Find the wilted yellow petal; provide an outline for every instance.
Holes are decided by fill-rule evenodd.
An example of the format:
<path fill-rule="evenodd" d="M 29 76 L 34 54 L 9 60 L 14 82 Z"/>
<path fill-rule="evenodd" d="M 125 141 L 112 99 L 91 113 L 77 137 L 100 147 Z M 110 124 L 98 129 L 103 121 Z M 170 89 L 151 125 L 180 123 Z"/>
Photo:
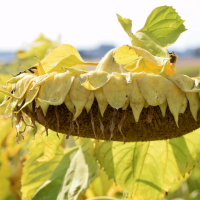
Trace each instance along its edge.
<path fill-rule="evenodd" d="M 12 111 L 14 111 L 18 103 L 18 101 L 20 106 L 23 101 L 24 97 L 24 96 L 30 85 L 35 77 L 36 76 L 30 75 L 26 75 L 26 76 L 17 82 L 15 87 L 16 89 L 14 93 L 14 95 L 12 95 L 13 99 L 12 104 Z M 9 94 L 6 95 L 10 96 Z"/>
<path fill-rule="evenodd" d="M 195 80 L 193 80 L 189 77 L 187 75 L 179 74 L 174 74 L 167 76 L 167 78 L 176 84 L 182 91 L 187 92 L 200 92 L 199 83 L 195 84 Z"/>
<path fill-rule="evenodd" d="M 132 87 L 130 95 L 130 105 L 132 109 L 135 120 L 137 122 L 139 121 L 139 117 L 145 104 L 145 100 L 138 86 L 138 85 L 137 81 L 133 81 L 135 82 L 132 82 Z"/>
<path fill-rule="evenodd" d="M 18 99 L 20 98 L 12 94 L 5 89 L 0 89 L 0 92 L 10 97 L 17 99 Z"/>
<path fill-rule="evenodd" d="M 24 101 L 25 97 L 24 98 L 25 94 L 22 98 L 17 101 L 17 106 L 20 107 L 21 107 L 21 106 Z"/>
<path fill-rule="evenodd" d="M 198 93 L 191 93 L 193 92 L 187 93 L 186 91 L 186 96 L 189 102 L 190 109 L 193 116 L 196 121 L 197 121 L 197 113 L 200 107 L 200 101 Z"/>
<path fill-rule="evenodd" d="M 10 117 L 12 113 L 12 103 L 11 102 L 13 101 L 8 101 L 8 104 L 4 112 L 3 116 L 6 118 Z"/>
<path fill-rule="evenodd" d="M 65 72 L 67 73 L 57 74 L 50 79 L 43 85 L 40 87 L 38 98 L 36 102 L 36 107 L 40 106 L 42 109 L 45 116 L 49 105 L 61 105 L 64 101 L 66 96 L 69 91 L 73 81 L 74 77 L 70 72 Z M 39 99 L 39 103 L 38 101 Z"/>
<path fill-rule="evenodd" d="M 27 105 L 33 101 L 34 101 L 34 100 L 36 97 L 38 93 L 39 89 L 39 88 L 34 89 L 36 90 L 30 90 L 33 86 L 33 81 L 32 83 L 29 87 L 25 95 L 24 100 L 25 98 L 25 103 L 24 104 L 20 109 L 20 110 L 27 106 Z"/>
<path fill-rule="evenodd" d="M 173 75 L 169 75 L 167 78 L 177 85 L 182 91 L 186 92 L 186 96 L 189 101 L 190 109 L 193 116 L 196 121 L 197 119 L 197 113 L 199 109 L 200 105 L 199 98 L 198 94 L 196 92 L 200 91 L 199 87 L 199 83 L 195 83 L 195 80 L 193 80 L 189 77 L 185 75 L 179 74 L 175 74 Z"/>
<path fill-rule="evenodd" d="M 167 100 L 169 108 L 174 117 L 175 121 L 178 127 L 178 119 L 179 113 L 183 113 L 184 110 L 187 106 L 187 99 L 185 93 L 180 89 L 172 82 L 168 85 L 168 92 L 166 96 L 167 96 Z"/>
<path fill-rule="evenodd" d="M 76 109 L 76 114 L 75 112 L 74 120 L 81 114 L 82 110 L 84 107 L 90 94 L 90 91 L 86 89 L 82 86 L 81 85 L 79 81 L 79 77 L 75 77 L 75 78 L 70 90 L 70 96 L 71 100 L 74 105 Z"/>
<path fill-rule="evenodd" d="M 122 110 L 126 110 L 129 105 L 130 101 L 130 99 L 128 98 L 125 103 L 122 107 Z"/>
<path fill-rule="evenodd" d="M 103 85 L 105 85 L 109 80 L 111 76 L 106 72 L 102 71 L 92 71 L 88 73 L 88 77 L 89 81 L 93 87 L 98 88 L 103 87 Z"/>
<path fill-rule="evenodd" d="M 149 105 L 154 106 L 159 105 L 166 101 L 166 94 L 168 93 L 170 81 L 162 76 L 153 74 L 150 74 L 146 75 L 146 73 L 143 77 L 137 80 L 138 85 L 142 93 L 142 94 Z"/>
<path fill-rule="evenodd" d="M 87 89 L 91 90 L 95 90 L 101 87 L 106 84 L 109 80 L 111 76 L 107 72 L 101 71 L 91 71 L 86 74 L 84 74 L 80 75 L 79 79 L 82 86 L 83 86 Z"/>
<path fill-rule="evenodd" d="M 49 106 L 49 104 L 47 103 L 45 103 L 41 101 L 40 102 L 37 98 L 36 100 L 36 108 L 38 108 L 40 106 L 43 112 L 43 113 L 45 117 Z M 40 91 L 39 94 L 40 96 Z"/>
<path fill-rule="evenodd" d="M 95 95 L 95 97 L 97 100 L 100 112 L 102 117 L 103 117 L 103 115 L 107 107 L 108 103 L 103 92 L 103 88 L 99 88 L 99 89 L 94 91 Z"/>
<path fill-rule="evenodd" d="M 24 95 L 28 89 L 30 85 L 35 77 L 34 75 L 26 75 L 26 76 L 17 82 L 16 87 L 16 91 L 14 92 L 14 96 L 15 95 L 21 99 Z"/>
<path fill-rule="evenodd" d="M 125 73 L 117 73 L 116 72 L 112 73 L 112 74 L 119 77 L 123 77 L 126 81 L 127 83 L 131 83 L 131 82 L 135 81 L 143 76 L 146 72 L 134 73 L 129 72 Z"/>
<path fill-rule="evenodd" d="M 165 101 L 161 104 L 159 106 L 161 110 L 163 118 L 164 117 L 165 117 L 167 106 L 167 100 Z"/>
<path fill-rule="evenodd" d="M 68 93 L 64 101 L 64 102 L 66 106 L 69 110 L 72 114 L 74 111 L 74 105 L 71 100 L 70 95 L 69 93 Z"/>
<path fill-rule="evenodd" d="M 129 97 L 131 89 L 131 84 L 129 84 L 123 79 L 125 78 L 113 76 L 109 81 L 108 83 L 103 86 L 103 91 L 106 99 L 110 105 L 114 108 L 120 108 L 124 105 L 126 101 Z"/>
<path fill-rule="evenodd" d="M 29 90 L 33 90 L 42 85 L 46 83 L 45 82 L 54 77 L 57 73 L 55 72 L 52 73 L 43 75 L 44 76 L 38 76 L 33 79 L 33 83 L 35 84 L 33 84 L 31 89 Z"/>
<path fill-rule="evenodd" d="M 79 76 L 79 81 L 82 86 L 88 90 L 96 90 L 96 88 L 92 86 L 90 82 L 89 83 L 89 79 L 88 74 L 83 74 Z"/>
<path fill-rule="evenodd" d="M 46 103 L 50 105 L 61 105 L 64 101 L 66 96 L 69 91 L 71 86 L 74 79 L 74 77 L 71 73 L 67 72 L 66 73 L 58 74 L 57 74 L 52 78 L 46 82 L 46 84 L 41 87 L 40 92 L 38 98 L 40 102 Z"/>
<path fill-rule="evenodd" d="M 0 105 L 0 107 L 6 104 L 10 101 L 11 101 L 12 98 L 8 98 L 7 95 L 4 99 L 4 100 Z"/>
<path fill-rule="evenodd" d="M 94 93 L 92 90 L 89 96 L 85 105 L 85 106 L 87 113 L 89 112 L 94 101 Z"/>
<path fill-rule="evenodd" d="M 25 73 L 23 73 L 10 79 L 6 82 L 6 87 L 9 83 L 13 84 L 16 83 L 20 80 L 25 76 L 28 74 Z"/>

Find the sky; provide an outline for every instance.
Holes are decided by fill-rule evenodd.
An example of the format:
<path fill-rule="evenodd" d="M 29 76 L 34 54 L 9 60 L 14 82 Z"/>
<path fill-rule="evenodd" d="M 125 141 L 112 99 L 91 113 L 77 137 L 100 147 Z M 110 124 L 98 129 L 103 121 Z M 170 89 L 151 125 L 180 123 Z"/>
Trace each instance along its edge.
<path fill-rule="evenodd" d="M 124 18 L 131 18 L 133 26 L 132 28 L 133 34 L 144 26 L 146 19 L 154 8 L 165 5 L 173 6 L 179 14 L 185 21 L 185 25 L 188 30 L 181 35 L 174 45 L 172 45 L 170 49 L 182 51 L 186 49 L 191 49 L 200 47 L 200 0 L 192 0 L 188 1 L 178 0 L 149 0 L 151 1 L 140 0 L 60 0 L 0 0 L 0 24 L 1 28 L 0 37 L 0 51 L 13 51 L 27 46 L 42 33 L 48 38 L 52 40 L 56 40 L 60 34 L 62 44 L 69 44 L 78 49 L 92 49 L 102 44 L 112 44 L 118 47 L 124 44 L 131 44 L 128 37 L 117 20 L 116 13 L 120 14 Z"/>

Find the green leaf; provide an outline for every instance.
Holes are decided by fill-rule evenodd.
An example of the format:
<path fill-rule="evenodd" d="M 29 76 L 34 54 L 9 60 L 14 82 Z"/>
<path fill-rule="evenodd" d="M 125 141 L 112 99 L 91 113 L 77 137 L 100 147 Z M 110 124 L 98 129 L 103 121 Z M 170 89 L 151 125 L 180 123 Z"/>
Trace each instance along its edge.
<path fill-rule="evenodd" d="M 70 67 L 78 65 L 93 65 L 95 66 L 99 63 L 85 62 L 84 62 L 79 53 L 73 46 L 66 44 L 64 44 L 60 46 L 51 51 L 41 62 L 42 65 L 45 71 L 45 72 L 50 73 L 55 71 L 58 72 L 63 72 L 62 66 L 63 67 Z M 33 66 L 37 66 L 37 63 L 36 65 Z"/>
<path fill-rule="evenodd" d="M 30 155 L 29 159 L 26 161 L 24 166 L 22 178 L 22 189 L 21 187 L 22 194 L 22 199 L 25 200 L 30 200 L 33 195 L 40 186 L 46 181 L 50 178 L 53 172 L 59 164 L 62 159 L 64 156 L 64 152 L 62 148 L 58 148 L 58 149 L 54 158 L 53 158 L 48 162 L 36 162 L 37 159 L 43 155 L 44 149 L 44 144 L 41 132 L 39 132 L 35 135 L 35 139 L 31 141 L 29 145 Z"/>
<path fill-rule="evenodd" d="M 165 6 L 160 6 L 162 7 L 155 8 L 148 17 L 145 24 L 143 28 L 138 31 L 138 32 L 142 32 L 151 38 L 156 38 L 156 42 L 157 40 L 163 48 L 170 45 L 174 43 L 182 32 L 186 31 L 185 27 L 183 24 L 184 20 L 181 19 L 181 18 L 175 10 L 171 7 Z"/>
<path fill-rule="evenodd" d="M 44 198 L 44 197 L 49 200 L 53 200 L 57 199 L 57 197 L 62 186 L 62 183 L 66 172 L 70 166 L 70 164 L 73 158 L 77 152 L 78 148 L 79 147 L 73 147 L 75 148 L 68 149 L 62 159 L 54 170 L 53 172 L 52 170 L 51 176 L 47 179 L 43 183 L 37 190 L 34 195 L 33 194 L 32 200 L 40 200 Z"/>
<path fill-rule="evenodd" d="M 161 57 L 168 57 L 167 46 L 168 46 L 174 43 L 178 38 L 182 32 L 186 31 L 184 24 L 183 26 L 183 21 L 178 14 L 172 7 L 166 6 L 162 6 L 153 10 L 147 19 L 147 20 L 143 28 L 138 31 L 137 31 L 135 35 L 131 32 L 132 26 L 132 21 L 129 19 L 123 18 L 119 15 L 117 15 L 118 19 L 118 20 L 130 38 L 131 40 L 131 44 L 134 46 L 142 47 L 152 53 L 153 55 Z"/>
<path fill-rule="evenodd" d="M 95 178 L 98 174 L 99 170 L 98 165 L 94 159 L 92 155 L 92 142 L 88 139 L 84 139 L 84 142 L 79 148 L 77 152 L 77 147 L 73 148 L 74 150 L 69 149 L 65 155 L 62 160 L 52 174 L 35 193 L 32 199 L 35 200 L 41 200 L 45 196 L 48 200 L 63 199 L 76 199 L 80 192 L 85 192 L 89 185 L 91 179 Z"/>
<path fill-rule="evenodd" d="M 97 163 L 94 159 L 92 154 L 93 150 L 93 145 L 91 140 L 89 139 L 84 139 L 84 143 L 80 146 L 79 150 L 72 160 L 68 169 L 65 175 L 63 183 L 57 199 L 67 199 L 65 200 L 72 199 L 76 199 L 78 196 L 80 192 L 85 192 L 88 187 L 89 187 L 90 181 L 94 178 L 98 176 L 99 172 L 99 168 Z"/>
<path fill-rule="evenodd" d="M 161 199 L 169 188 L 171 183 L 174 179 L 178 179 L 183 176 L 188 172 L 192 170 L 196 162 L 200 160 L 200 148 L 199 144 L 200 140 L 200 130 L 197 130 L 183 137 L 162 141 L 142 142 L 128 143 L 124 144 L 120 142 L 101 142 L 97 143 L 95 150 L 96 157 L 101 165 L 104 169 L 109 177 L 110 178 L 114 178 L 115 182 L 120 185 L 122 189 L 126 189 L 129 196 L 133 196 L 137 199 L 141 199 L 146 200 L 152 197 L 156 200 Z"/>
<path fill-rule="evenodd" d="M 131 43 L 134 47 L 135 46 L 141 47 L 148 50 L 146 46 L 132 33 L 132 20 L 124 18 L 122 18 L 118 13 L 117 15 L 118 21 L 119 21 L 124 30 L 128 35 L 131 41 Z"/>

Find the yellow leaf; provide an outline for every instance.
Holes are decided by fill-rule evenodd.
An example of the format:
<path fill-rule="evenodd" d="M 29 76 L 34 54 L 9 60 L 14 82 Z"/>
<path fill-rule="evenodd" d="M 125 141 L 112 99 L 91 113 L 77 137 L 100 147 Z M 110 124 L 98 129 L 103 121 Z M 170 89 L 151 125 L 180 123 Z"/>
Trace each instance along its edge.
<path fill-rule="evenodd" d="M 117 63 L 122 64 L 127 64 L 125 67 L 125 69 L 131 72 L 139 72 L 144 71 L 148 73 L 153 73 L 157 74 L 161 72 L 165 65 L 167 64 L 167 68 L 165 72 L 167 74 L 173 74 L 175 73 L 171 66 L 171 63 L 168 63 L 170 59 L 171 58 L 160 57 L 154 56 L 148 51 L 142 48 L 133 46 L 123 45 L 122 47 L 118 48 L 116 52 L 114 57 Z"/>
<path fill-rule="evenodd" d="M 80 83 L 78 78 L 80 77 L 75 77 L 69 92 L 70 96 L 70 98 L 76 109 L 76 112 L 74 116 L 74 120 L 80 115 L 84 107 L 91 92 L 91 91 L 88 90 L 83 87 Z"/>
<path fill-rule="evenodd" d="M 140 58 L 140 59 L 133 62 L 125 66 L 125 68 L 126 70 L 132 72 L 132 73 L 139 72 L 137 73 L 141 72 L 152 73 L 157 74 L 161 72 L 163 67 L 164 66 L 158 66 L 150 62 L 146 61 L 142 58 Z M 165 72 L 166 74 L 171 75 L 169 74 L 174 74 L 174 70 L 171 67 L 171 63 L 167 63 L 167 68 Z"/>
<path fill-rule="evenodd" d="M 116 62 L 120 64 L 128 64 L 132 62 L 140 57 L 133 48 L 132 48 L 128 45 L 124 45 L 119 48 L 117 50 L 114 57 Z"/>
<path fill-rule="evenodd" d="M 60 46 L 51 51 L 41 62 L 45 72 L 50 73 L 54 71 L 59 72 L 63 72 L 62 66 L 63 67 L 71 67 L 77 65 L 95 65 L 99 64 L 97 63 L 84 62 L 79 53 L 73 46 L 66 44 L 64 44 Z M 37 64 L 33 66 L 38 66 Z"/>

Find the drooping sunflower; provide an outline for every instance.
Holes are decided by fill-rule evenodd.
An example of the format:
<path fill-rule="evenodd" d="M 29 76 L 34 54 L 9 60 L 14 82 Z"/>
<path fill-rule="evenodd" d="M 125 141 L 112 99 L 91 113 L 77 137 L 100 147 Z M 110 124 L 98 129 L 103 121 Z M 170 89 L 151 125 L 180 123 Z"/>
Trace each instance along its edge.
<path fill-rule="evenodd" d="M 174 43 L 181 33 L 186 30 L 182 20 L 172 7 L 162 6 L 154 10 L 149 16 L 143 28 L 134 35 L 131 30 L 132 26 L 132 21 L 117 15 L 120 23 L 130 38 L 132 46 L 126 45 L 109 51 L 102 59 L 99 63 L 94 63 L 84 62 L 77 50 L 73 47 L 69 45 L 62 45 L 53 50 L 40 63 L 39 58 L 37 64 L 8 80 L 6 86 L 2 86 L 1 92 L 5 94 L 5 100 L 1 105 L 8 104 L 4 114 L 9 116 L 14 115 L 17 133 L 22 135 L 24 130 L 21 130 L 22 122 L 27 126 L 35 127 L 35 133 L 37 132 L 36 121 L 45 126 L 47 133 L 49 129 L 65 134 L 67 138 L 71 135 L 76 135 L 84 137 L 108 140 L 129 142 L 136 141 L 147 141 L 167 139 L 181 136 L 194 130 L 200 127 L 200 120 L 199 111 L 200 105 L 199 94 L 200 90 L 199 83 L 199 78 L 191 78 L 185 75 L 176 74 L 176 66 L 177 56 L 173 53 L 168 53 L 167 48 L 170 44 Z M 97 65 L 96 69 L 91 71 L 86 71 L 75 68 L 78 65 Z M 28 126 L 24 117 L 30 119 L 30 124 Z"/>

